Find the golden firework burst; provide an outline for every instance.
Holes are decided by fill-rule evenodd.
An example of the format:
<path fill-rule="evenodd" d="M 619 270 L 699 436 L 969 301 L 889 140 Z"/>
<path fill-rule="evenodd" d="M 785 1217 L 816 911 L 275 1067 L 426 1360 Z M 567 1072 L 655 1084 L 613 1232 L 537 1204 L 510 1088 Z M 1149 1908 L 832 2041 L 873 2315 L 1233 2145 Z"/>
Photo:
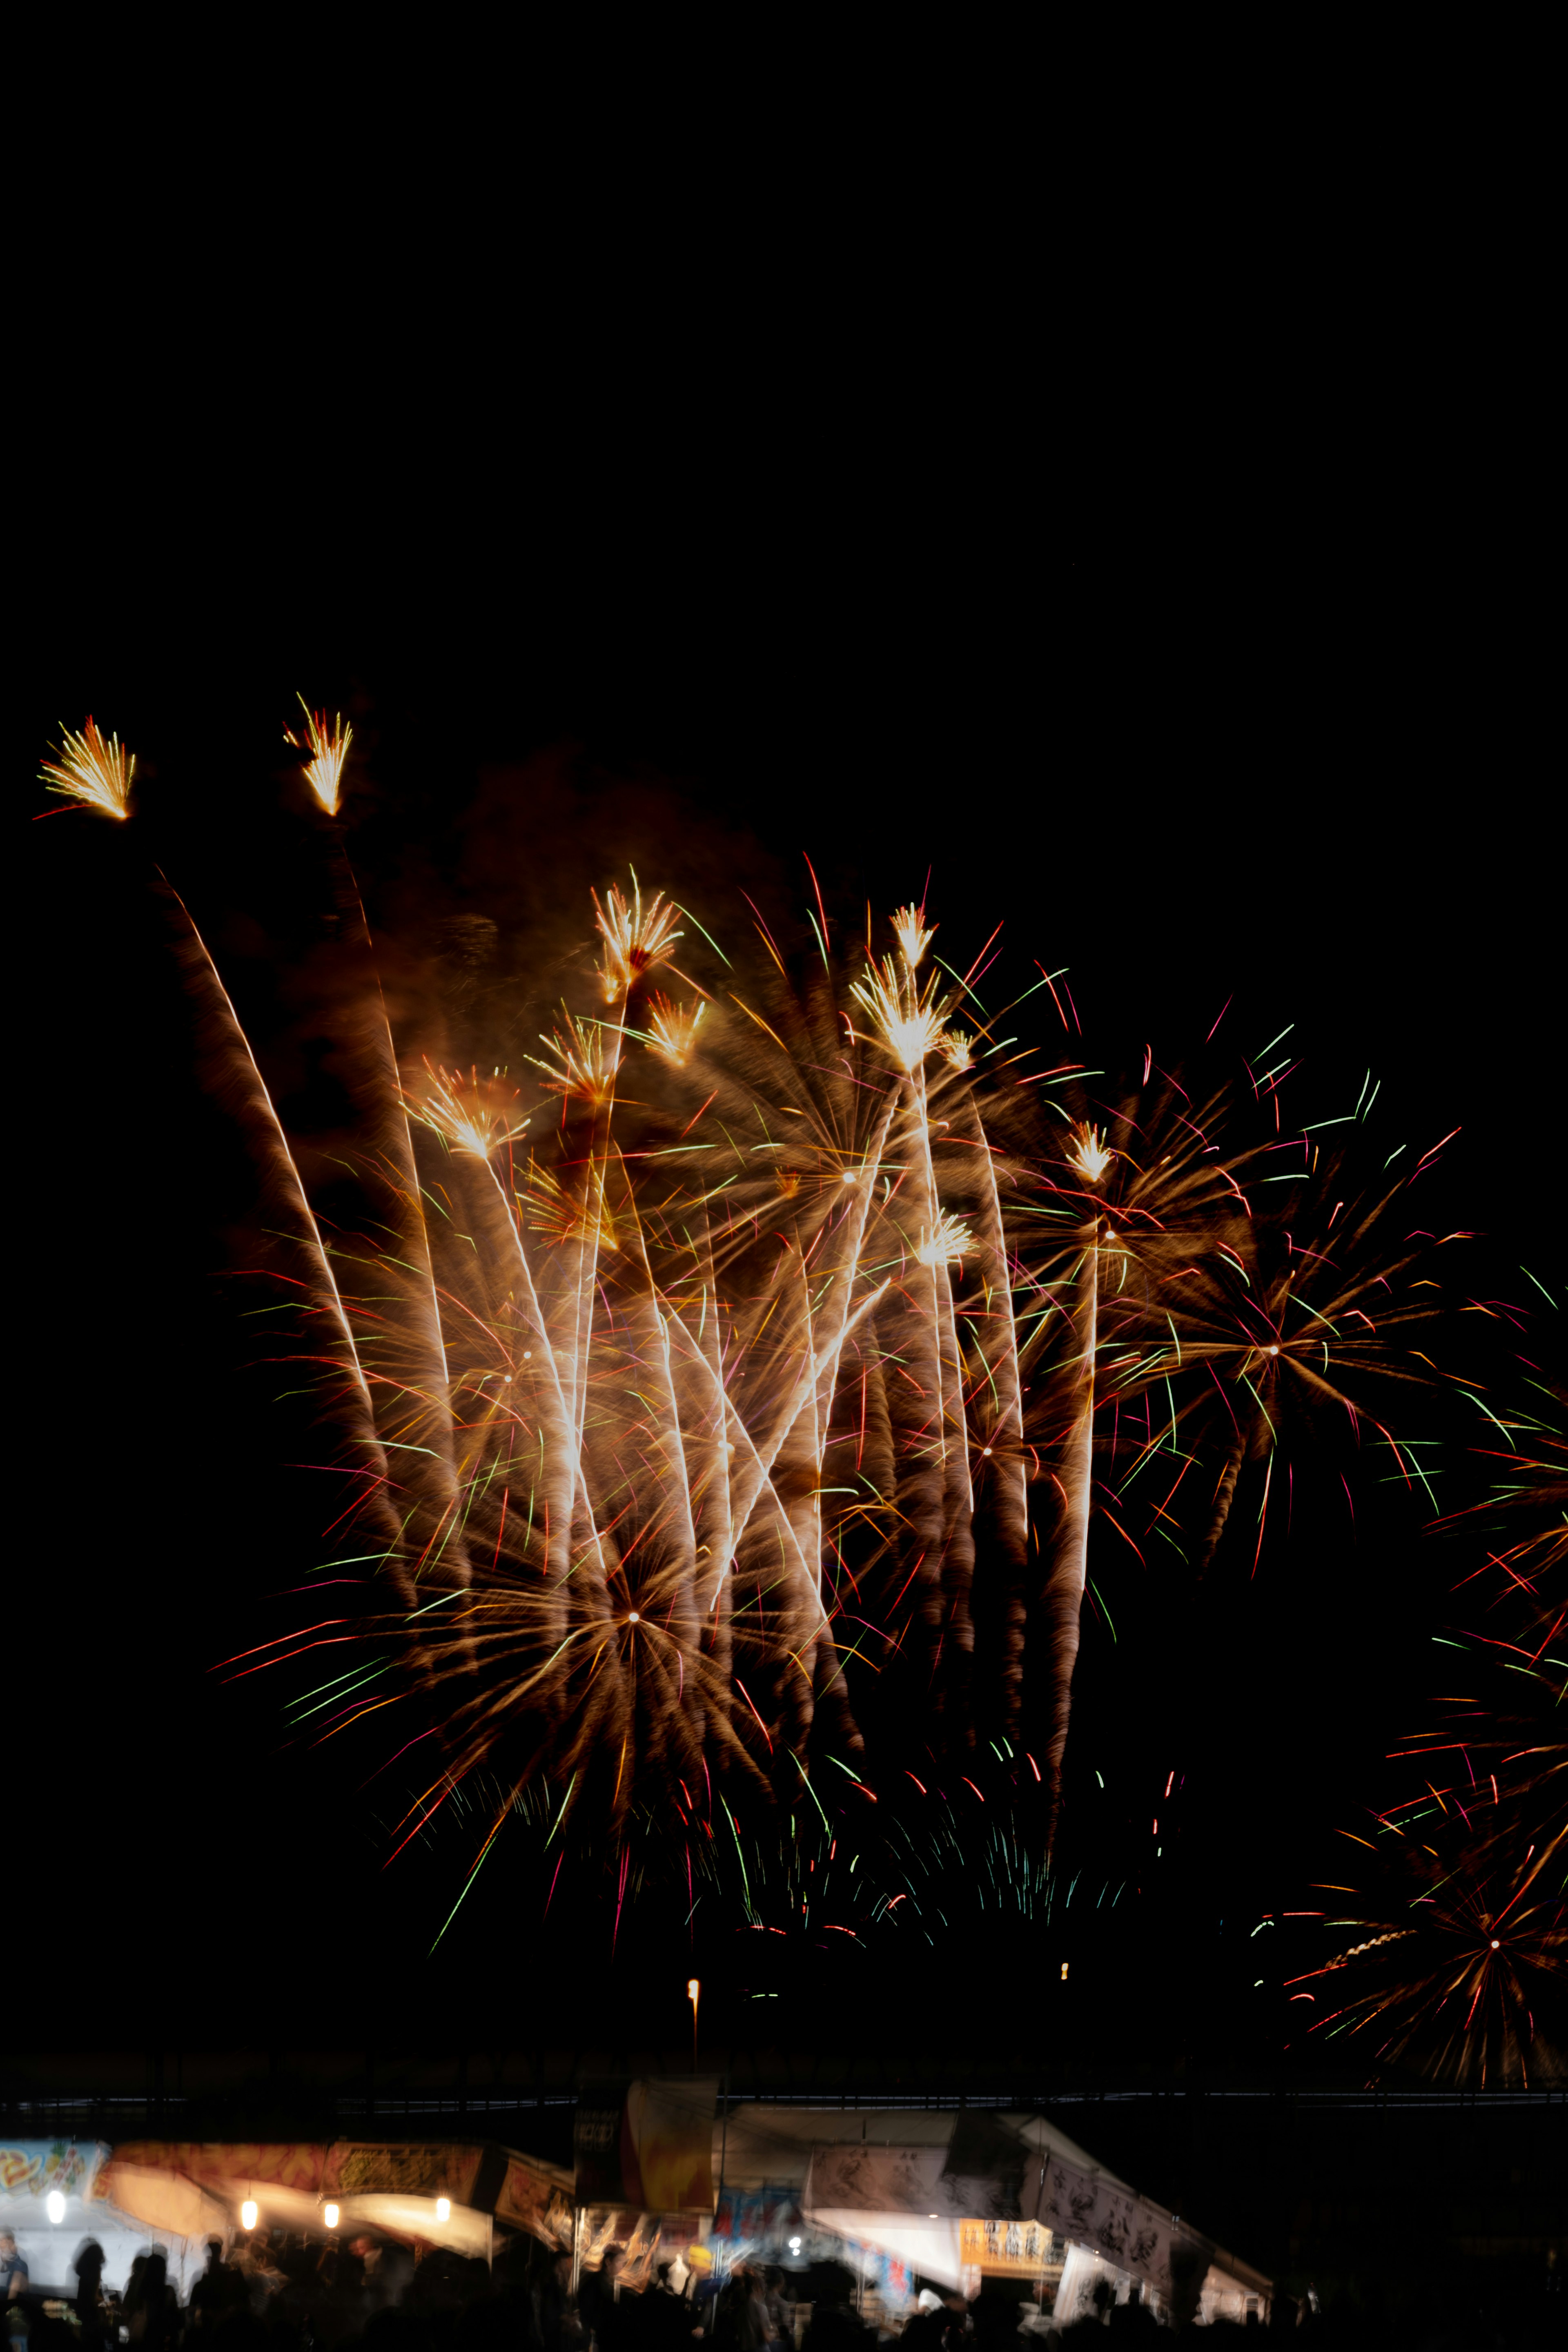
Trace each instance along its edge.
<path fill-rule="evenodd" d="M 934 977 L 922 993 L 910 974 L 900 971 L 890 957 L 868 965 L 862 978 L 851 986 L 850 994 L 872 1020 L 879 1038 L 908 1074 L 920 1070 L 942 1036 L 945 1007 L 936 1003 Z"/>
<path fill-rule="evenodd" d="M 1068 1154 L 1068 1163 L 1087 1183 L 1098 1184 L 1112 1163 L 1116 1154 L 1106 1146 L 1098 1128 L 1085 1124 L 1077 1129 L 1073 1150 Z"/>
<path fill-rule="evenodd" d="M 50 792 L 121 821 L 128 815 L 129 795 L 134 777 L 135 762 L 112 734 L 106 738 L 89 714 L 79 735 L 62 728 L 62 745 L 55 759 L 46 761 L 39 773 Z"/>
<path fill-rule="evenodd" d="M 542 1082 L 546 1091 L 578 1099 L 596 1108 L 612 1098 L 618 1065 L 622 1031 L 589 1017 L 581 1019 L 565 1011 L 563 1027 L 542 1039 L 549 1058 L 528 1057 L 542 1074 Z"/>
<path fill-rule="evenodd" d="M 930 1267 L 954 1264 L 972 1253 L 975 1246 L 975 1235 L 968 1222 L 943 1212 L 929 1235 L 922 1232 L 915 1252 L 919 1262 Z"/>
<path fill-rule="evenodd" d="M 433 1066 L 426 1061 L 425 1081 L 405 1097 L 410 1113 L 444 1138 L 452 1148 L 486 1160 L 494 1149 L 522 1135 L 531 1121 L 521 1110 L 521 1095 L 499 1069 L 484 1079 L 473 1069 L 467 1075 Z"/>
<path fill-rule="evenodd" d="M 310 753 L 302 772 L 324 813 L 334 817 L 338 812 L 343 767 L 353 738 L 353 729 L 337 714 L 330 722 L 324 711 L 312 711 L 299 696 L 303 717 L 303 736 L 286 729 L 283 740 L 294 749 Z"/>
<path fill-rule="evenodd" d="M 625 1000 L 637 982 L 668 960 L 675 944 L 684 934 L 674 928 L 678 910 L 657 892 L 645 908 L 639 886 L 635 886 L 629 901 L 614 885 L 608 889 L 605 904 L 594 894 L 596 925 L 604 942 L 601 979 L 605 1003 L 613 1004 Z"/>
<path fill-rule="evenodd" d="M 918 968 L 934 935 L 935 926 L 924 927 L 924 907 L 916 908 L 911 904 L 897 909 L 892 918 L 892 927 L 907 967 L 911 972 Z"/>
<path fill-rule="evenodd" d="M 674 1068 L 684 1068 L 694 1048 L 698 1031 L 707 1008 L 700 1003 L 693 1006 L 675 1003 L 657 992 L 651 999 L 648 1011 L 648 1042 L 652 1050 Z"/>

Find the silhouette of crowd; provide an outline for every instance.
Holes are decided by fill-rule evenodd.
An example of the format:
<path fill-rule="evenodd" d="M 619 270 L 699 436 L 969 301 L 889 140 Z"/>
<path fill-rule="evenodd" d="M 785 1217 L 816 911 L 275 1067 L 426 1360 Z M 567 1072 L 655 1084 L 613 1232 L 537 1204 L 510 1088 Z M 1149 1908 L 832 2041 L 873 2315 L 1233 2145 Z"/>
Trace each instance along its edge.
<path fill-rule="evenodd" d="M 259 2230 L 235 2242 L 209 2242 L 206 2265 L 182 2306 L 160 2250 L 138 2254 L 121 2294 L 106 2288 L 102 2250 L 90 2239 L 77 2252 L 68 2320 L 52 2295 L 28 2294 L 26 2266 L 0 2231 L 0 2281 L 14 2352 L 877 2352 L 901 2338 L 900 2352 L 1025 2352 L 1151 2338 L 1173 2324 L 1184 2333 L 1196 2310 L 1163 2315 L 1135 2299 L 1118 2305 L 1101 2280 L 1090 2310 L 1062 2327 L 994 2284 L 969 2299 L 953 2290 L 924 2290 L 909 2318 L 874 2324 L 860 2315 L 855 2275 L 840 2263 L 816 2263 L 805 2281 L 811 2302 L 795 2301 L 784 2271 L 740 2261 L 723 2276 L 662 2262 L 640 2291 L 624 2278 L 624 2249 L 612 2245 L 574 2287 L 572 2258 L 521 2235 L 501 2241 L 491 2263 L 435 2248 L 422 2254 L 367 2237 L 327 2242 Z M 1214 2322 L 1212 2332 L 1287 2334 L 1299 2352 L 1409 2346 L 1412 2352 L 1531 2352 L 1560 2341 L 1564 2303 L 1552 2268 L 1541 2294 L 1509 2312 L 1472 2313 L 1432 2296 L 1426 2308 L 1360 2306 L 1320 2313 L 1279 2295 L 1267 2321 Z"/>

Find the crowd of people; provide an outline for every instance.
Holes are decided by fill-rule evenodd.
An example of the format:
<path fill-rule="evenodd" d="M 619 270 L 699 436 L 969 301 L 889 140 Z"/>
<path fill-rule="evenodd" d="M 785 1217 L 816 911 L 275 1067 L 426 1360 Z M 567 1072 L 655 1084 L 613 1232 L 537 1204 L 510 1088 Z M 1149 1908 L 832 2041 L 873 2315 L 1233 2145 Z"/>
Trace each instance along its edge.
<path fill-rule="evenodd" d="M 156 2247 L 136 2256 L 122 2294 L 105 2286 L 103 2250 L 89 2239 L 75 2254 L 72 2289 L 38 2293 L 10 2234 L 0 2229 L 0 2309 L 11 2341 L 1 2351 L 49 2352 L 201 2352 L 200 2337 L 221 2336 L 207 2352 L 1068 2352 L 1072 2345 L 1155 2335 L 1162 2323 L 1140 2302 L 1114 2305 L 1103 2284 L 1093 2309 L 1059 2329 L 1034 2306 L 990 2284 L 973 2297 L 926 2288 L 909 2316 L 873 2322 L 862 2315 L 855 2275 L 840 2263 L 816 2263 L 804 2278 L 742 2261 L 719 2279 L 701 2251 L 690 2270 L 661 2262 L 639 2290 L 625 2277 L 624 2249 L 614 2244 L 574 2283 L 574 2259 L 520 2235 L 501 2242 L 491 2263 L 435 2248 L 417 2260 L 408 2247 L 363 2237 L 339 2242 L 256 2231 L 228 2249 L 216 2238 L 184 2305 Z M 1289 2333 L 1297 2347 L 1411 2346 L 1413 2352 L 1458 2352 L 1555 2343 L 1563 2300 L 1556 2294 L 1475 2326 L 1438 2309 L 1416 2323 L 1368 2310 L 1321 2315 L 1277 2297 L 1267 2332 Z"/>

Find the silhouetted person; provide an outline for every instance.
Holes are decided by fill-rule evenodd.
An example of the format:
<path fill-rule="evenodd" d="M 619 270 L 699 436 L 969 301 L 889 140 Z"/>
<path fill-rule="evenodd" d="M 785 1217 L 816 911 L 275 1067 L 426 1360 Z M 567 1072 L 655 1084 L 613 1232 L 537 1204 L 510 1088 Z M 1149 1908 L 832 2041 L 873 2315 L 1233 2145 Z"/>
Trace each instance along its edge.
<path fill-rule="evenodd" d="M 906 2324 L 900 2339 L 905 2352 L 944 2352 L 948 2318 L 940 2295 L 927 2287 L 920 2292 L 916 2311 Z"/>
<path fill-rule="evenodd" d="M 634 2328 L 632 2292 L 623 2286 L 620 2276 L 625 2250 L 616 2243 L 605 2248 L 598 2270 L 583 2273 L 580 2293 L 580 2310 L 584 2326 L 592 2332 L 598 2352 L 627 2352 Z"/>
<path fill-rule="evenodd" d="M 132 2342 L 142 2347 L 142 2352 L 163 2352 L 176 2330 L 171 2324 L 166 2258 L 161 2250 L 153 2249 L 134 2258 L 124 2304 L 125 2319 Z"/>
<path fill-rule="evenodd" d="M 742 2352 L 763 2352 L 763 2347 L 776 2343 L 777 2334 L 771 2311 L 765 2273 L 760 2268 L 751 2268 L 747 2275 L 747 2295 L 741 2313 L 741 2336 Z"/>
<path fill-rule="evenodd" d="M 73 2303 L 81 2343 L 85 2346 L 100 2345 L 105 2335 L 106 2318 L 101 2283 L 105 2261 L 103 2251 L 95 2240 L 88 2239 L 78 2252 L 72 2263 L 78 2284 Z"/>
<path fill-rule="evenodd" d="M 193 2326 L 210 2329 L 235 2306 L 232 2279 L 225 2264 L 222 2239 L 215 2237 L 208 2240 L 206 2267 L 192 2287 L 188 2307 Z"/>
<path fill-rule="evenodd" d="M 710 2339 L 714 2331 L 714 2320 L 720 2288 L 710 2251 L 706 2246 L 695 2245 L 689 2251 L 687 2296 L 691 2308 L 693 2333 Z"/>
<path fill-rule="evenodd" d="M 973 2322 L 970 2304 L 959 2288 L 943 2289 L 942 2297 L 942 2309 L 943 2343 L 947 2352 L 957 2352 L 971 2340 L 973 2333 Z"/>
<path fill-rule="evenodd" d="M 867 2352 L 874 2340 L 871 2331 L 849 2306 L 855 2281 L 846 2266 L 836 2263 L 822 2265 L 812 2317 L 804 2336 L 802 2352 Z"/>
<path fill-rule="evenodd" d="M 1160 2332 L 1152 2311 L 1140 2300 L 1131 2296 L 1126 2303 L 1112 2307 L 1108 2321 L 1109 2331 L 1120 2343 Z"/>
<path fill-rule="evenodd" d="M 741 2264 L 732 2269 L 727 2278 L 717 2287 L 710 2309 L 710 2326 L 716 2352 L 739 2352 L 742 2313 L 750 2292 L 746 2265 Z"/>
<path fill-rule="evenodd" d="M 572 2256 L 564 2252 L 555 2255 L 548 2273 L 540 2283 L 536 2295 L 537 2326 L 542 2352 L 578 2352 L 584 2341 L 584 2330 L 571 2286 Z"/>
<path fill-rule="evenodd" d="M 1013 2352 L 1019 2331 L 1020 2305 L 1015 2298 L 994 2287 L 984 2288 L 968 2306 L 968 2315 L 977 2352 Z"/>
<path fill-rule="evenodd" d="M 688 2343 L 697 2318 L 693 2307 L 671 2282 L 671 2264 L 668 2261 L 658 2263 L 654 2283 L 643 2299 L 644 2332 L 649 2352 L 675 2352 Z"/>
<path fill-rule="evenodd" d="M 775 2339 L 781 2342 L 793 2342 L 794 2321 L 792 2302 L 787 2298 L 784 2273 L 777 2265 L 770 2265 L 764 2271 L 764 2295 L 771 2326 Z"/>

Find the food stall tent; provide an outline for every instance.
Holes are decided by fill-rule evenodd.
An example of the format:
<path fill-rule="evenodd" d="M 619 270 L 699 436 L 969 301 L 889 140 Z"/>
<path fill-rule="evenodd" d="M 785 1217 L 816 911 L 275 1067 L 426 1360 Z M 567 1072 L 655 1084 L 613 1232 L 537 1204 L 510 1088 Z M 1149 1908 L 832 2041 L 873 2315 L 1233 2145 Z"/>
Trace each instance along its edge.
<path fill-rule="evenodd" d="M 94 2237 L 104 2251 L 106 2287 L 122 2292 L 134 2257 L 154 2244 L 166 2254 L 170 2279 L 184 2301 L 205 2264 L 207 2242 L 216 2235 L 228 2246 L 242 2228 L 242 2207 L 254 2200 L 258 2228 L 323 2237 L 365 2230 L 408 2243 L 485 2257 L 492 2251 L 496 2228 L 524 2231 L 554 2248 L 571 2245 L 573 2177 L 557 2168 L 491 2144 L 331 2142 L 328 2143 L 96 2142 L 17 2140 L 0 2146 L 0 2226 L 13 2231 L 34 2287 L 74 2294 L 74 2257 L 83 2241 Z M 329 2204 L 338 2209 L 335 2230 L 325 2221 Z"/>
<path fill-rule="evenodd" d="M 1198 2275 L 1202 2317 L 1267 2315 L 1273 2287 L 1266 2276 L 1206 2238 L 1184 2219 L 1160 2210 L 1043 2116 L 992 2110 L 844 2110 L 757 2103 L 734 2109 L 715 2129 L 714 2174 L 731 2189 L 795 2187 L 808 2224 L 895 2261 L 910 2273 L 964 2291 L 979 2283 L 963 2252 L 962 2225 L 995 2218 L 1031 2223 L 1065 2247 L 1055 2314 L 1062 2321 L 1086 2306 L 1097 2282 L 1106 2278 L 1121 2299 L 1142 2294 L 1167 2305 L 1173 2293 L 1172 2252 Z"/>
<path fill-rule="evenodd" d="M 86 2240 L 95 2239 L 105 2254 L 104 2285 L 122 2293 L 134 2258 L 154 2244 L 165 2253 L 170 2279 L 184 2300 L 205 2262 L 205 2240 L 216 2229 L 226 2231 L 226 2216 L 200 2219 L 195 2205 L 180 2214 L 174 2227 L 123 2210 L 97 2190 L 110 2148 L 95 2141 L 10 2139 L 0 2142 L 0 2227 L 11 2231 L 28 2269 L 30 2288 L 75 2296 L 74 2257 Z"/>

